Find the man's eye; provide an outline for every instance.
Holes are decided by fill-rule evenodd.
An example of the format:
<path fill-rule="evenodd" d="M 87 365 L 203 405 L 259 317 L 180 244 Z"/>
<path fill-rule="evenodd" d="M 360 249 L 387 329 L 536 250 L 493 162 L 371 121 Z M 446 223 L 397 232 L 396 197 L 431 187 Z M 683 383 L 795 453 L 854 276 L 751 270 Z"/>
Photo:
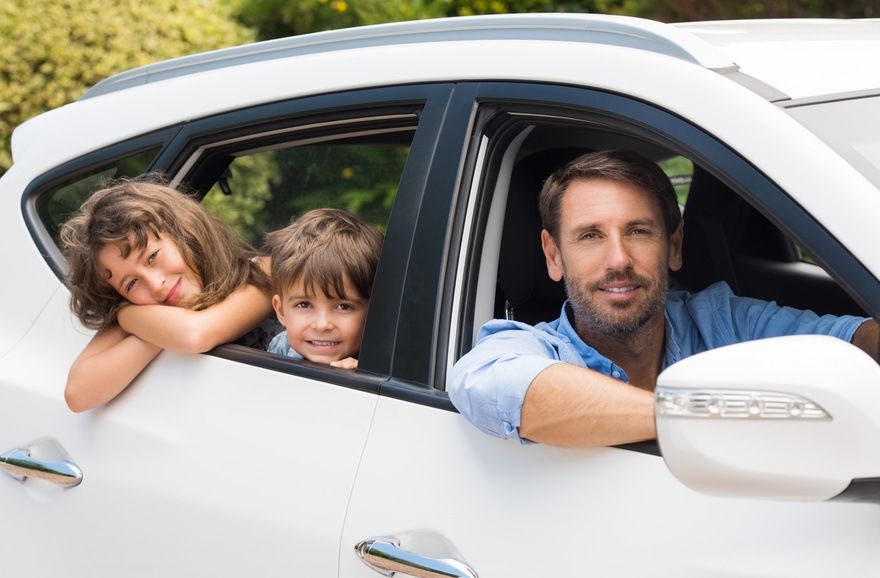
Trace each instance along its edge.
<path fill-rule="evenodd" d="M 646 228 L 637 228 L 632 231 L 634 235 L 641 236 L 649 235 L 651 234 L 651 230 Z"/>
<path fill-rule="evenodd" d="M 579 239 L 584 240 L 594 240 L 594 239 L 598 238 L 598 234 L 594 232 L 585 232 L 585 233 L 580 234 Z"/>

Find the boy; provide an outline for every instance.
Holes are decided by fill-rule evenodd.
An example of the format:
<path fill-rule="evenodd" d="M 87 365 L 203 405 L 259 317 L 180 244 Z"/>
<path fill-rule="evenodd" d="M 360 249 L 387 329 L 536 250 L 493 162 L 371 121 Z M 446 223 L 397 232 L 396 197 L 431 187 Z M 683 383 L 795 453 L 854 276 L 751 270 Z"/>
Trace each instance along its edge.
<path fill-rule="evenodd" d="M 382 234 L 346 210 L 325 208 L 309 211 L 286 228 L 267 234 L 266 249 L 271 258 L 271 273 L 274 292 L 272 303 L 279 321 L 287 329 L 272 339 L 267 351 L 274 353 L 348 369 L 356 368 L 362 333 L 372 285 L 383 242 Z"/>

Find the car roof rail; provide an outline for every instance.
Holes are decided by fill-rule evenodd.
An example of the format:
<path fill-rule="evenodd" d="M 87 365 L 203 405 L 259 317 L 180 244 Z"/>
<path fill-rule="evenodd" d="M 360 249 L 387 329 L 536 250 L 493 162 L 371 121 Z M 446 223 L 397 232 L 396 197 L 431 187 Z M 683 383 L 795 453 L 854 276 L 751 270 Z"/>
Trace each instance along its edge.
<path fill-rule="evenodd" d="M 667 24 L 635 17 L 561 13 L 556 14 L 504 14 L 431 19 L 374 25 L 314 33 L 249 44 L 176 58 L 140 67 L 112 76 L 97 83 L 82 96 L 81 100 L 144 84 L 195 73 L 249 63 L 338 50 L 412 43 L 475 40 L 540 40 L 590 43 L 634 48 L 671 56 L 711 69 L 722 70 L 737 66 L 704 41 L 686 31 Z"/>

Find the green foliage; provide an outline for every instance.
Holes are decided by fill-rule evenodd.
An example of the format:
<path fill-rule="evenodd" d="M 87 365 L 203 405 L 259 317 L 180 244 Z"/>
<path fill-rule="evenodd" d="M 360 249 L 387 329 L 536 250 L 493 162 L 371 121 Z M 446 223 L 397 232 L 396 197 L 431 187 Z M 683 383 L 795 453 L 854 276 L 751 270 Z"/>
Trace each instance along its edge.
<path fill-rule="evenodd" d="M 280 184 L 280 171 L 275 159 L 275 152 L 238 157 L 230 166 L 226 174 L 203 198 L 202 203 L 206 210 L 228 224 L 237 232 L 252 244 L 258 246 L 262 243 L 263 233 L 268 230 L 270 211 L 266 210 L 266 204 L 272 200 L 273 192 Z"/>
<path fill-rule="evenodd" d="M 341 144 L 290 149 L 297 153 L 284 168 L 285 184 L 282 194 L 277 195 L 272 206 L 273 212 L 288 215 L 300 215 L 309 210 L 320 207 L 338 207 L 346 209 L 384 230 L 397 192 L 398 184 L 409 151 L 408 147 L 393 145 L 351 145 Z"/>
<path fill-rule="evenodd" d="M 228 223 L 254 246 L 261 246 L 265 232 L 286 226 L 291 219 L 318 207 L 343 207 L 384 230 L 397 192 L 398 182 L 408 154 L 408 146 L 401 144 L 366 144 L 321 143 L 257 153 L 236 158 L 230 166 L 226 177 L 209 191 L 202 203 L 208 211 Z"/>
<path fill-rule="evenodd" d="M 231 18 L 234 6 L 227 0 L 6 0 L 0 3 L 0 104 L 0 173 L 11 164 L 9 142 L 14 127 L 31 117 L 79 98 L 85 90 L 100 80 L 118 72 L 164 59 L 243 43 L 253 39 L 253 33 Z"/>
<path fill-rule="evenodd" d="M 347 27 L 413 19 L 488 14 L 542 12 L 583 12 L 639 16 L 665 21 L 683 21 L 744 18 L 801 17 L 880 17 L 880 3 L 876 0 L 706 0 L 571 0 L 565 1 L 543 0 L 250 0 L 239 0 L 238 17 L 245 23 L 256 28 L 261 38 L 266 39 Z"/>
<path fill-rule="evenodd" d="M 447 2 L 434 2 L 428 0 L 324 0 L 241 0 L 238 15 L 243 23 L 257 28 L 261 38 L 268 39 L 325 30 L 395 21 L 444 16 L 444 11 L 440 5 Z"/>
<path fill-rule="evenodd" d="M 541 0 L 318 0 L 240 0 L 238 14 L 243 23 L 257 28 L 261 38 L 267 39 L 340 28 L 397 21 L 453 16 L 523 12 L 599 12 L 621 14 L 630 13 L 647 0 L 575 0 L 563 1 Z"/>

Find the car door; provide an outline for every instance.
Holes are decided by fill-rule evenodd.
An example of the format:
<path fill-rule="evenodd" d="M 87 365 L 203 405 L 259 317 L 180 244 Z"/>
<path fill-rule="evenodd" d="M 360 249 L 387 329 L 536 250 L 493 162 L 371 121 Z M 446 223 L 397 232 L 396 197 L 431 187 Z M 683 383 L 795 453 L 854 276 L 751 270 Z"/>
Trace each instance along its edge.
<path fill-rule="evenodd" d="M 676 576 L 818 576 L 862 572 L 880 563 L 873 541 L 879 528 L 875 507 L 867 504 L 774 502 L 711 497 L 688 490 L 671 475 L 655 442 L 619 447 L 570 450 L 538 445 L 521 446 L 486 436 L 457 415 L 441 390 L 452 362 L 470 347 L 478 325 L 491 317 L 546 314 L 544 301 L 560 290 L 534 280 L 543 266 L 536 238 L 540 226 L 533 214 L 511 218 L 507 209 L 516 210 L 516 188 L 526 179 L 539 188 L 541 180 L 536 168 L 542 151 L 562 165 L 573 155 L 598 148 L 632 148 L 657 159 L 684 154 L 726 183 L 791 235 L 836 267 L 835 278 L 847 277 L 846 290 L 861 303 L 871 303 L 878 281 L 785 192 L 754 168 L 765 162 L 758 154 L 749 160 L 696 123 L 641 101 L 601 91 L 544 85 L 486 83 L 473 90 L 480 106 L 460 104 L 459 131 L 454 132 L 451 119 L 444 136 L 469 151 L 464 160 L 440 165 L 434 179 L 458 175 L 459 197 L 451 193 L 441 209 L 450 215 L 449 225 L 420 222 L 426 250 L 410 263 L 405 286 L 413 306 L 406 318 L 410 332 L 420 337 L 398 345 L 390 380 L 383 385 L 346 518 L 341 545 L 340 575 L 367 578 L 384 569 L 415 576 L 565 576 L 582 574 Z M 860 225 L 878 227 L 877 215 L 861 215 Z M 743 133 L 758 128 L 739 117 Z M 447 245 L 429 246 L 438 238 L 452 239 Z M 432 345 L 419 358 L 418 343 Z M 804 159 L 786 161 L 793 167 L 808 161 Z M 426 295 L 425 286 L 438 288 Z"/>
<path fill-rule="evenodd" d="M 204 198 L 203 204 L 257 244 L 265 230 L 278 227 L 309 207 L 357 202 L 367 218 L 399 232 L 392 223 L 407 218 L 411 196 L 422 196 L 422 167 L 433 153 L 439 122 L 450 88 L 426 86 L 329 95 L 245 108 L 132 139 L 87 155 L 28 181 L 3 178 L 3 202 L 22 205 L 6 213 L 3 227 L 22 249 L 21 254 L 2 257 L 5 269 L 21 271 L 21 304 L 4 299 L 4 315 L 17 315 L 7 352 L 0 359 L 0 396 L 4 406 L 0 446 L 7 475 L 0 475 L 0 492 L 5 510 L 0 526 L 7 573 L 24 576 L 80 575 L 85 576 L 334 576 L 337 572 L 340 533 L 354 478 L 378 398 L 379 385 L 386 379 L 397 294 L 378 296 L 370 309 L 358 372 L 290 360 L 239 344 L 230 344 L 200 356 L 163 351 L 123 394 L 102 408 L 80 414 L 70 413 L 62 398 L 68 366 L 91 338 L 68 311 L 69 294 L 57 278 L 65 265 L 53 240 L 56 228 L 103 179 L 155 171 Z M 399 249 L 383 252 L 379 275 L 390 288 L 401 267 Z M 389 234 L 390 247 L 409 245 L 404 236 Z M 308 169 L 311 181 L 300 178 Z"/>

